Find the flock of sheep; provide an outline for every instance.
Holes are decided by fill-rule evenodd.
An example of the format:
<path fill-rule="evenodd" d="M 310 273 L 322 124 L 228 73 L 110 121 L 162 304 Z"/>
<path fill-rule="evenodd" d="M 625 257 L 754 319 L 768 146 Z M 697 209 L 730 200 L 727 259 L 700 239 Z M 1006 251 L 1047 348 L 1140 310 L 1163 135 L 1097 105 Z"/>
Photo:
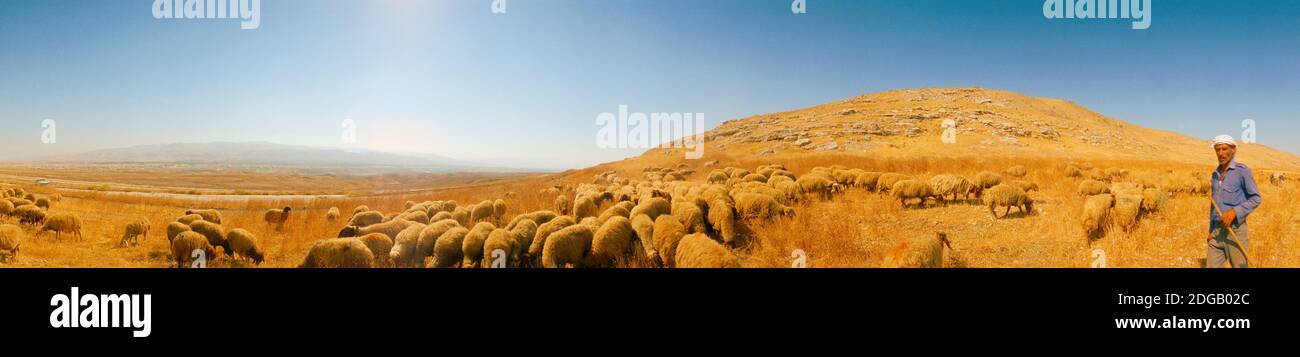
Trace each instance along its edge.
<path fill-rule="evenodd" d="M 37 237 L 46 232 L 52 232 L 56 239 L 62 240 L 64 234 L 75 236 L 78 240 L 82 239 L 81 232 L 82 220 L 74 214 L 67 212 L 55 212 L 51 210 L 52 205 L 61 201 L 63 197 L 59 194 L 41 195 L 30 193 L 19 187 L 4 187 L 0 192 L 0 217 L 13 217 L 18 219 L 19 225 L 5 224 L 0 224 L 0 260 L 10 260 L 18 255 L 22 241 L 25 237 L 24 229 L 20 226 L 27 226 L 35 228 Z"/>

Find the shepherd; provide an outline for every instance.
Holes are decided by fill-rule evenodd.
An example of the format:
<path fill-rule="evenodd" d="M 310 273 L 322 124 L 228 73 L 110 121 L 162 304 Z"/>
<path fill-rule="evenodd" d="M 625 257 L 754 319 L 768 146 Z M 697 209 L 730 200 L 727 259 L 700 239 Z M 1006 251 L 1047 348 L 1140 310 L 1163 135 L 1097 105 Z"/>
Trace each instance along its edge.
<path fill-rule="evenodd" d="M 1247 216 L 1261 204 L 1262 199 L 1250 167 L 1235 161 L 1237 146 L 1231 135 L 1220 135 L 1215 137 L 1212 146 L 1217 156 L 1218 166 L 1211 176 L 1211 201 L 1209 233 L 1205 268 L 1221 268 L 1225 262 L 1236 268 L 1247 268 L 1248 227 L 1246 221 Z"/>

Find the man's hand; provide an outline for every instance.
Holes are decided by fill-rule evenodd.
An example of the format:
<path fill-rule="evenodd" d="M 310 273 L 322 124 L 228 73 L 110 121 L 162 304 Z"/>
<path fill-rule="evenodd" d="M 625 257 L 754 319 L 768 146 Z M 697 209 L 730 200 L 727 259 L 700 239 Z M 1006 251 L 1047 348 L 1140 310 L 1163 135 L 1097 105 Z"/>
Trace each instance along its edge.
<path fill-rule="evenodd" d="M 1229 211 L 1223 212 L 1221 216 L 1221 220 L 1223 221 L 1225 226 L 1231 226 L 1235 219 L 1235 209 L 1230 209 Z"/>

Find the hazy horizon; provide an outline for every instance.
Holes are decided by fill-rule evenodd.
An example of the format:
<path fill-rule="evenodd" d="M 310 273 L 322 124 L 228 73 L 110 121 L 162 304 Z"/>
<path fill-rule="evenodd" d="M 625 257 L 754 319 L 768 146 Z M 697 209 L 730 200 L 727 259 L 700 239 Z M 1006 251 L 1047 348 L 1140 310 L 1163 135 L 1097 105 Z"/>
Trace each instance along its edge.
<path fill-rule="evenodd" d="M 589 1 L 509 2 L 507 14 L 492 15 L 489 1 L 262 1 L 260 28 L 241 31 L 238 21 L 158 20 L 151 15 L 152 0 L 116 1 L 0 1 L 0 120 L 6 129 L 0 135 L 7 158 L 39 157 L 152 144 L 261 141 L 287 145 L 431 154 L 480 163 L 537 163 L 539 167 L 577 168 L 637 155 L 644 149 L 600 149 L 595 146 L 596 116 L 627 104 L 632 111 L 704 113 L 706 130 L 730 119 L 801 108 L 888 89 L 976 86 L 1068 100 L 1101 114 L 1143 126 L 1204 138 L 1225 132 L 1239 137 L 1242 119 L 1256 120 L 1258 143 L 1300 154 L 1300 125 L 1293 119 L 1300 110 L 1300 85 L 1294 78 L 1300 67 L 1300 25 L 1288 15 L 1300 10 L 1299 2 L 1156 2 L 1149 30 L 1133 30 L 1126 21 L 1047 20 L 1042 16 L 1042 1 L 953 2 L 947 1 L 869 2 L 809 1 L 808 14 L 790 14 L 790 1 Z M 58 122 L 58 143 L 40 144 L 41 120 L 49 118 Z M 356 122 L 356 144 L 340 141 L 342 121 Z"/>

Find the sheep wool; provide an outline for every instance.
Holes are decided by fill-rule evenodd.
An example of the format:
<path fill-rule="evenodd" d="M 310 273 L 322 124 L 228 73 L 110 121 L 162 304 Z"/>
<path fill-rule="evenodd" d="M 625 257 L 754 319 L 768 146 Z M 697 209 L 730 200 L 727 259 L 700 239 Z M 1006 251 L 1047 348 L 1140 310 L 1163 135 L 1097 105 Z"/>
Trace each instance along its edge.
<path fill-rule="evenodd" d="M 767 219 L 782 216 L 792 216 L 794 213 L 793 209 L 785 206 L 778 202 L 771 196 L 765 194 L 749 193 L 742 193 L 736 197 L 736 212 L 742 217 L 756 219 Z"/>
<path fill-rule="evenodd" d="M 325 218 L 327 222 L 335 222 L 339 219 L 341 215 L 340 211 L 338 207 L 331 207 L 326 213 Z"/>
<path fill-rule="evenodd" d="M 674 261 L 677 268 L 741 268 L 739 258 L 721 244 L 703 234 L 691 234 L 683 237 L 676 248 Z"/>
<path fill-rule="evenodd" d="M 125 228 L 125 232 L 118 246 L 125 246 L 129 244 L 133 244 L 138 243 L 138 238 L 144 236 L 147 240 L 147 235 L 150 229 L 150 223 L 148 219 L 144 217 L 142 217 L 128 224 Z"/>
<path fill-rule="evenodd" d="M 984 192 L 983 199 L 985 204 L 989 206 L 989 209 L 994 218 L 999 218 L 994 208 L 1003 207 L 1007 207 L 1006 211 L 1003 216 L 1004 217 L 1009 213 L 1012 207 L 1019 209 L 1023 214 L 1028 215 L 1032 213 L 1033 207 L 1033 201 L 1024 191 L 1016 187 L 1009 185 L 997 185 Z"/>
<path fill-rule="evenodd" d="M 393 266 L 390 254 L 394 243 L 389 237 L 381 233 L 372 233 L 361 237 L 356 238 L 368 247 L 373 254 L 374 252 L 375 267 L 389 267 Z"/>
<path fill-rule="evenodd" d="M 698 205 L 687 203 L 674 204 L 671 215 L 678 219 L 685 227 L 688 233 L 707 233 L 707 228 L 704 213 Z"/>
<path fill-rule="evenodd" d="M 359 240 L 352 238 L 333 238 L 319 241 L 312 245 L 307 254 L 299 265 L 298 268 L 370 268 L 374 266 L 374 256 L 367 246 Z"/>
<path fill-rule="evenodd" d="M 707 219 L 709 224 L 726 245 L 731 245 L 735 243 L 736 235 L 735 209 L 724 200 L 718 199 L 709 204 Z"/>
<path fill-rule="evenodd" d="M 445 268 L 459 266 L 463 260 L 463 241 L 469 230 L 463 227 L 455 226 L 447 231 L 437 238 L 433 251 L 433 267 L 438 268 Z"/>
<path fill-rule="evenodd" d="M 230 254 L 232 258 L 241 256 L 250 259 L 256 264 L 261 264 L 264 260 L 264 255 L 262 251 L 258 246 L 256 237 L 249 231 L 242 229 L 233 229 L 227 233 L 227 238 L 228 244 L 231 250 Z"/>
<path fill-rule="evenodd" d="M 211 209 L 203 209 L 201 210 L 189 210 L 185 212 L 185 215 L 189 215 L 194 214 L 201 216 L 203 220 L 217 224 L 222 224 L 222 215 L 219 211 Z"/>
<path fill-rule="evenodd" d="M 539 259 L 545 246 L 545 241 L 549 238 L 550 234 L 577 223 L 572 217 L 566 216 L 559 216 L 546 223 L 539 226 L 531 244 L 529 245 L 527 257 L 531 259 Z"/>
<path fill-rule="evenodd" d="M 647 256 L 654 262 L 666 267 L 675 267 L 675 262 L 676 248 L 679 242 L 686 234 L 685 227 L 677 220 L 670 216 L 662 216 L 654 222 L 653 234 L 650 247 L 648 247 Z"/>
<path fill-rule="evenodd" d="M 363 228 L 383 222 L 384 218 L 383 213 L 376 211 L 365 211 L 354 214 L 348 223 L 349 226 L 355 226 L 361 228 Z"/>
<path fill-rule="evenodd" d="M 973 192 L 973 184 L 968 180 L 962 177 L 955 175 L 943 175 L 936 175 L 929 180 L 932 193 L 941 200 L 948 202 L 946 196 L 951 195 L 952 201 L 956 201 L 959 195 L 965 199 L 969 199 L 969 194 Z"/>
<path fill-rule="evenodd" d="M 541 258 L 543 268 L 561 268 L 570 266 L 581 267 L 588 266 L 594 232 L 588 225 L 576 224 L 555 232 L 548 236 L 543 248 Z"/>
<path fill-rule="evenodd" d="M 422 232 L 428 226 L 422 225 L 417 223 L 407 227 L 390 237 L 395 237 L 393 246 L 388 253 L 391 260 L 396 267 L 421 267 L 423 262 L 422 256 L 418 251 L 418 242 Z"/>
<path fill-rule="evenodd" d="M 516 236 L 508 230 L 498 228 L 491 231 L 484 242 L 482 248 L 483 259 L 481 260 L 480 267 L 485 268 L 491 268 L 495 267 L 504 268 L 511 268 L 519 266 L 518 259 L 515 254 L 518 250 Z M 502 262 L 502 266 L 494 266 L 498 261 Z"/>
<path fill-rule="evenodd" d="M 932 237 L 922 237 L 907 239 L 893 247 L 885 256 L 881 268 L 939 268 L 943 267 L 945 249 L 952 250 L 951 245 L 945 233 L 940 232 Z"/>
<path fill-rule="evenodd" d="M 596 230 L 592 241 L 591 254 L 594 266 L 611 266 L 632 251 L 633 246 L 634 232 L 631 222 L 626 217 L 616 216 L 607 221 Z"/>
<path fill-rule="evenodd" d="M 1002 182 L 1002 178 L 999 174 L 987 171 L 982 171 L 976 175 L 975 182 L 981 187 L 985 189 L 991 188 L 998 185 Z"/>
<path fill-rule="evenodd" d="M 1099 194 L 1090 196 L 1086 199 L 1083 207 L 1082 226 L 1084 233 L 1090 237 L 1094 237 L 1098 235 L 1102 232 L 1104 225 L 1109 219 L 1109 214 L 1114 201 L 1113 196 L 1109 194 Z"/>
<path fill-rule="evenodd" d="M 167 225 L 167 236 L 169 243 L 175 239 L 180 233 L 185 232 L 192 231 L 188 225 L 184 223 L 180 222 L 173 222 Z"/>
<path fill-rule="evenodd" d="M 908 179 L 910 180 L 902 180 L 897 182 L 892 186 L 890 191 L 894 198 L 899 200 L 906 208 L 910 199 L 919 199 L 918 206 L 925 206 L 925 199 L 935 196 L 929 183 L 918 180 Z"/>
<path fill-rule="evenodd" d="M 196 251 L 202 251 L 204 259 L 213 259 L 215 256 L 215 250 L 209 243 L 207 238 L 197 232 L 187 231 L 179 234 L 171 243 L 171 248 L 174 260 L 177 264 L 177 268 L 189 268 L 197 257 Z"/>
<path fill-rule="evenodd" d="M 484 245 L 489 235 L 497 228 L 489 222 L 480 222 L 471 229 L 464 239 L 462 244 L 463 256 L 463 266 L 468 267 L 478 267 L 484 256 Z"/>
<path fill-rule="evenodd" d="M 1105 183 L 1095 180 L 1087 179 L 1080 182 L 1077 189 L 1078 194 L 1082 196 L 1090 196 L 1107 193 L 1111 193 L 1109 188 Z"/>
<path fill-rule="evenodd" d="M 190 224 L 190 229 L 194 232 L 201 234 L 206 238 L 213 247 L 220 247 L 224 248 L 226 253 L 230 254 L 230 248 L 227 244 L 226 234 L 223 228 L 219 225 L 215 223 L 204 220 L 202 221 L 195 221 Z"/>
<path fill-rule="evenodd" d="M 20 246 L 24 237 L 24 233 L 21 227 L 9 224 L 0 224 L 0 259 L 6 260 L 10 260 L 16 257 L 20 249 Z"/>
<path fill-rule="evenodd" d="M 38 234 L 47 231 L 52 231 L 56 234 L 56 239 L 61 239 L 61 234 L 71 234 L 76 236 L 78 240 L 83 239 L 81 232 L 82 226 L 82 221 L 79 216 L 66 212 L 58 212 L 50 215 L 45 221 L 44 225 L 38 230 Z"/>
<path fill-rule="evenodd" d="M 640 214 L 648 215 L 652 220 L 656 219 L 661 215 L 671 213 L 671 209 L 672 207 L 670 201 L 662 197 L 652 197 L 650 198 L 643 198 L 642 202 L 638 204 L 630 211 L 629 215 L 633 217 Z"/>

